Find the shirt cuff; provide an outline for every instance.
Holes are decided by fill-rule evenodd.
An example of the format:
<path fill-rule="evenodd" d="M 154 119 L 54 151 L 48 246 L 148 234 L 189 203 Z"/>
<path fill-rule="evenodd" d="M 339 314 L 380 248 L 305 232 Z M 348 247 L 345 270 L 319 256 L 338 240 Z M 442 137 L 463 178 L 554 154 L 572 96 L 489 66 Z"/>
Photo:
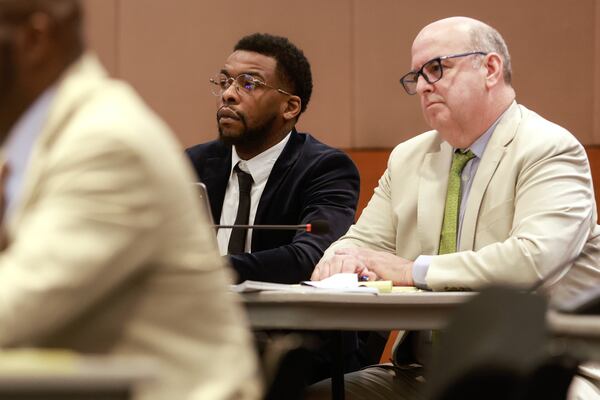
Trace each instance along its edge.
<path fill-rule="evenodd" d="M 416 287 L 423 289 L 429 290 L 426 280 L 426 276 L 433 256 L 427 255 L 421 255 L 414 261 L 412 273 L 413 273 L 413 281 Z"/>

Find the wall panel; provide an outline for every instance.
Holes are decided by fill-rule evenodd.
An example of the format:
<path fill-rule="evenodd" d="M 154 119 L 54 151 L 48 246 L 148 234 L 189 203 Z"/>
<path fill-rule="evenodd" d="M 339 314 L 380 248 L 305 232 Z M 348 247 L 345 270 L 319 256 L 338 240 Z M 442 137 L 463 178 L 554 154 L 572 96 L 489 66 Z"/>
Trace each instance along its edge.
<path fill-rule="evenodd" d="M 592 110 L 594 97 L 593 82 L 596 45 L 594 46 L 596 4 L 594 0 L 569 1 L 553 0 L 542 3 L 531 0 L 505 0 L 501 7 L 473 0 L 456 0 L 451 2 L 434 0 L 421 4 L 391 0 L 372 2 L 354 0 L 356 11 L 355 31 L 356 39 L 355 61 L 356 67 L 356 92 L 354 109 L 356 113 L 355 139 L 354 148 L 392 146 L 426 129 L 422 119 L 417 97 L 406 96 L 398 82 L 399 78 L 410 69 L 410 49 L 413 39 L 422 27 L 436 19 L 456 15 L 470 16 L 488 22 L 503 34 L 513 58 L 514 82 L 518 101 L 548 118 L 568 128 L 584 143 L 594 143 Z"/>
<path fill-rule="evenodd" d="M 357 211 L 357 219 L 372 196 L 375 187 L 377 187 L 379 179 L 387 167 L 387 161 L 392 150 L 386 149 L 372 150 L 352 149 L 348 149 L 347 152 L 358 168 L 361 176 L 359 201 Z M 586 146 L 586 151 L 590 160 L 590 167 L 594 184 L 595 198 L 600 200 L 600 146 L 594 145 Z"/>
<path fill-rule="evenodd" d="M 215 98 L 209 93 L 208 78 L 218 71 L 238 39 L 244 35 L 258 31 L 287 36 L 304 50 L 312 65 L 314 77 L 314 92 L 307 111 L 300 119 L 299 129 L 311 131 L 320 138 L 336 146 L 350 146 L 351 65 L 350 61 L 350 4 L 345 0 L 322 1 L 312 0 L 297 2 L 275 0 L 212 2 L 192 0 L 129 0 L 120 2 L 119 67 L 122 76 L 130 81 L 174 128 L 185 146 L 216 137 Z"/>
<path fill-rule="evenodd" d="M 83 0 L 86 26 L 85 34 L 87 41 L 97 54 L 108 71 L 113 75 L 118 75 L 117 64 L 117 33 L 118 29 L 117 20 L 117 0 Z"/>
<path fill-rule="evenodd" d="M 300 120 L 299 128 L 310 131 L 330 144 L 346 148 L 390 147 L 426 129 L 417 100 L 404 94 L 398 82 L 399 77 L 410 68 L 410 47 L 414 37 L 421 27 L 435 19 L 452 15 L 467 15 L 482 19 L 497 27 L 505 37 L 513 55 L 514 82 L 519 101 L 544 116 L 568 128 L 585 144 L 600 144 L 600 7 L 597 0 L 549 0 L 542 4 L 533 0 L 505 0 L 501 6 L 474 0 L 432 0 L 425 5 L 396 0 L 379 0 L 375 2 L 360 0 L 302 1 L 280 0 L 232 1 L 224 3 L 191 0 L 84 0 L 89 12 L 88 34 L 92 45 L 112 72 L 129 80 L 176 131 L 184 145 L 215 138 L 216 125 L 214 120 L 215 102 L 208 90 L 206 81 L 221 65 L 238 38 L 253 31 L 264 31 L 287 36 L 304 49 L 313 66 L 315 86 L 313 98 L 306 114 Z"/>

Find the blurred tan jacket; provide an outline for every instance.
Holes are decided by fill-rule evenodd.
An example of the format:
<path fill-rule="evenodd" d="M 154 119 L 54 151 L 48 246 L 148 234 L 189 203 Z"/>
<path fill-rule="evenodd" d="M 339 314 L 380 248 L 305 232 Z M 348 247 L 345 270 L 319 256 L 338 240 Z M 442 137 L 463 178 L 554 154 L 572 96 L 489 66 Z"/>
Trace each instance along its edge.
<path fill-rule="evenodd" d="M 85 353 L 147 356 L 158 362 L 161 372 L 158 384 L 138 394 L 137 399 L 254 399 L 260 396 L 256 363 L 245 318 L 234 296 L 227 292 L 229 273 L 217 251 L 214 235 L 199 205 L 193 184 L 194 178 L 181 149 L 167 127 L 141 100 L 128 85 L 108 78 L 94 56 L 85 55 L 67 70 L 59 82 L 48 120 L 33 149 L 20 197 L 7 225 L 9 244 L 0 256 L 0 347 L 29 346 L 66 348 Z"/>

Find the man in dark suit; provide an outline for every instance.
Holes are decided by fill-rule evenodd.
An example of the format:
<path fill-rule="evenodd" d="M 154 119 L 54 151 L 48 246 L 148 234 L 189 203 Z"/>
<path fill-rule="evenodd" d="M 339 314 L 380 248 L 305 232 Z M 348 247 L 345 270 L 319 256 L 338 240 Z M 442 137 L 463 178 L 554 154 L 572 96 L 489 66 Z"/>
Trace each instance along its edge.
<path fill-rule="evenodd" d="M 254 34 L 240 39 L 218 75 L 212 79 L 213 93 L 220 98 L 217 115 L 220 139 L 191 147 L 187 151 L 199 178 L 207 187 L 214 219 L 219 224 L 306 224 L 318 220 L 326 220 L 329 226 L 329 233 L 318 235 L 301 231 L 220 229 L 217 234 L 221 255 L 229 254 L 231 262 L 238 275 L 238 281 L 251 280 L 291 283 L 309 279 L 315 265 L 327 247 L 347 230 L 353 222 L 359 193 L 359 174 L 354 164 L 347 155 L 320 142 L 308 134 L 296 132 L 295 125 L 301 113 L 305 111 L 312 91 L 312 80 L 309 62 L 301 51 L 285 38 L 264 34 Z M 243 193 L 248 191 L 251 199 L 243 199 Z"/>
<path fill-rule="evenodd" d="M 309 63 L 302 51 L 285 38 L 264 34 L 254 34 L 242 38 L 236 45 L 218 75 L 211 80 L 213 94 L 219 97 L 217 116 L 220 139 L 186 149 L 199 178 L 207 186 L 214 222 L 222 224 L 305 224 L 320 220 L 328 221 L 329 233 L 318 235 L 301 231 L 220 229 L 217 234 L 221 255 L 228 255 L 240 282 L 247 280 L 294 283 L 309 279 L 314 267 L 327 247 L 344 233 L 354 221 L 359 189 L 359 173 L 347 154 L 319 142 L 309 134 L 296 132 L 295 126 L 301 113 L 305 111 L 312 91 L 312 77 Z M 308 383 L 330 376 L 330 336 L 326 333 L 319 335 L 320 346 L 310 355 L 310 367 L 296 372 Z M 349 334 L 345 337 L 346 369 L 351 372 L 361 366 L 356 357 L 356 336 Z"/>

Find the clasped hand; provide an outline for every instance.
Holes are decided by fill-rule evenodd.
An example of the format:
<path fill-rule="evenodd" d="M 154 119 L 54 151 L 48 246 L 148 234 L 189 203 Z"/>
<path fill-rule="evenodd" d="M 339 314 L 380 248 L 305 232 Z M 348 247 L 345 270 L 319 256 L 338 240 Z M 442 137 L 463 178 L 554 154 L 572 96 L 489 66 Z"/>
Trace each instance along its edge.
<path fill-rule="evenodd" d="M 412 271 L 413 262 L 390 253 L 363 248 L 347 248 L 336 250 L 333 256 L 326 260 L 321 260 L 316 266 L 310 280 L 321 280 L 337 273 L 356 273 L 360 276 L 366 276 L 370 280 L 389 280 L 393 281 L 394 285 L 403 286 L 413 286 Z"/>

